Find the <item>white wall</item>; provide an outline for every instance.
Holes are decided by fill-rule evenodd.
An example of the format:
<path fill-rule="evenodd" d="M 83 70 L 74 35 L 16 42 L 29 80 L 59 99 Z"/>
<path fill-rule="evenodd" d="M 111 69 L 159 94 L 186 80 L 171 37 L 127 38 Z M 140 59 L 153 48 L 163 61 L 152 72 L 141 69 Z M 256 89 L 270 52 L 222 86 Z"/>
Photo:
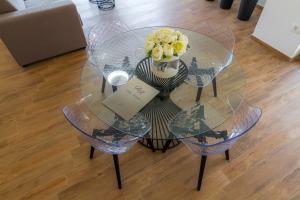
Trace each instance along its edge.
<path fill-rule="evenodd" d="M 256 27 L 253 36 L 257 38 L 281 52 L 291 58 L 295 57 L 298 50 L 298 46 L 300 45 L 300 34 L 297 34 L 294 30 L 294 25 L 297 24 L 300 26 L 300 0 L 268 0 L 266 3 Z"/>
<path fill-rule="evenodd" d="M 295 56 L 296 56 L 300 55 L 300 43 L 296 51 Z"/>

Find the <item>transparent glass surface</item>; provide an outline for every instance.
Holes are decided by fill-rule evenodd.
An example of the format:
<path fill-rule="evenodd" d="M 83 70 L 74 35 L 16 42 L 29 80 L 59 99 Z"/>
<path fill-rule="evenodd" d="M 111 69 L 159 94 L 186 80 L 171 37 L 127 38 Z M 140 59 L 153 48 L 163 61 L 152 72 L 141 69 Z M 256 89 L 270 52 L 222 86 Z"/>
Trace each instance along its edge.
<path fill-rule="evenodd" d="M 203 45 L 201 50 L 207 52 L 204 59 L 197 56 L 193 56 L 191 51 L 189 55 L 189 60 L 192 60 L 191 64 L 190 64 L 188 77 L 185 81 L 189 83 L 198 87 L 205 87 L 211 82 L 213 78 L 217 76 L 222 70 L 230 65 L 233 59 L 233 50 L 235 42 L 235 38 L 233 33 L 230 28 L 214 23 L 210 23 L 202 22 L 197 28 L 197 33 L 204 37 L 195 38 L 198 42 L 196 49 L 200 50 L 199 46 Z M 213 53 L 215 57 L 210 57 Z M 199 58 L 201 60 L 199 63 Z"/>
<path fill-rule="evenodd" d="M 77 102 L 71 105 L 68 105 L 63 108 L 63 112 L 66 118 L 85 138 L 93 147 L 101 151 L 112 154 L 119 154 L 127 152 L 135 143 L 149 131 L 150 125 L 147 119 L 142 116 L 138 115 L 133 118 L 130 122 L 125 122 L 117 118 L 115 120 L 115 126 L 125 127 L 123 131 L 119 131 L 103 121 L 94 114 L 88 107 L 88 102 L 92 99 L 92 95 L 90 95 L 81 99 Z"/>
<path fill-rule="evenodd" d="M 152 121 L 152 130 L 155 122 L 164 120 L 168 122 L 162 124 L 154 129 L 168 131 L 168 123 L 175 117 L 177 113 L 183 110 L 187 110 L 200 104 L 205 106 L 204 113 L 205 111 L 206 123 L 210 129 L 215 129 L 225 123 L 227 119 L 233 116 L 233 112 L 227 102 L 227 96 L 233 92 L 238 93 L 243 96 L 245 81 L 244 73 L 237 60 L 232 56 L 228 60 L 228 55 L 232 55 L 232 49 L 228 51 L 228 46 L 222 43 L 206 34 L 196 32 L 184 29 L 175 28 L 188 36 L 190 48 L 180 59 L 185 64 L 186 68 L 182 67 L 182 72 L 187 73 L 186 76 L 179 76 L 178 78 L 181 82 L 168 81 L 162 80 L 159 81 L 167 83 L 172 86 L 171 90 L 166 90 L 168 94 L 162 98 L 156 97 L 150 102 L 140 112 L 143 116 L 147 116 L 148 120 Z M 93 53 L 89 56 L 91 57 L 82 70 L 81 83 L 82 96 L 87 96 L 92 94 L 92 98 L 87 103 L 88 107 L 95 115 L 108 124 L 121 131 L 127 132 L 126 125 L 118 126 L 115 123 L 115 119 L 119 117 L 113 112 L 102 104 L 102 101 L 113 93 L 111 85 L 115 86 L 122 87 L 134 76 L 138 76 L 141 80 L 151 85 L 151 81 L 143 80 L 140 75 L 141 71 L 137 74 L 137 69 L 141 62 L 146 56 L 144 52 L 144 44 L 147 35 L 161 27 L 150 27 L 148 28 L 142 28 L 120 33 L 110 37 L 107 41 L 94 40 L 93 43 L 99 42 L 100 45 L 93 44 Z M 205 84 L 200 86 L 191 80 L 190 70 L 196 59 L 198 69 L 210 70 L 214 69 L 214 76 L 202 77 Z M 217 92 L 217 97 L 213 96 L 212 78 L 216 78 Z M 118 78 L 117 85 L 108 79 L 116 74 L 121 74 L 122 78 Z M 198 88 L 202 88 L 202 92 L 200 102 L 195 101 L 197 94 Z M 103 84 L 104 77 L 107 83 L 104 92 L 100 91 Z M 156 115 L 157 110 L 160 106 L 162 115 Z M 155 112 L 148 115 L 144 111 L 155 110 Z M 144 64 L 149 62 L 144 60 Z M 111 66 L 108 71 L 107 66 Z M 196 133 L 201 135 L 201 132 Z"/>
<path fill-rule="evenodd" d="M 224 35 L 224 38 L 216 37 L 217 30 L 210 28 L 212 26 L 207 26 L 202 29 L 206 30 L 205 34 L 192 31 L 180 28 L 171 27 L 181 32 L 187 36 L 189 40 L 189 50 L 180 59 L 189 66 L 189 73 L 186 82 L 198 87 L 204 87 L 208 85 L 215 76 L 232 62 L 233 55 L 232 50 L 233 46 L 228 45 L 227 37 L 225 37 L 226 32 L 220 29 L 220 35 Z M 122 75 L 116 76 L 116 80 L 123 76 L 121 80 L 125 80 L 124 76 L 129 77 L 128 82 L 134 74 L 137 63 L 145 57 L 144 49 L 145 39 L 148 34 L 162 27 L 149 27 L 147 28 L 141 28 L 125 32 L 118 34 L 103 42 L 103 38 L 95 39 L 92 43 L 94 47 L 94 52 L 91 56 L 91 58 L 103 76 L 107 78 L 115 71 L 122 72 Z M 117 86 L 125 84 L 127 81 L 114 81 L 109 84 Z M 125 59 L 127 61 L 126 68 L 123 67 Z M 228 34 L 233 36 L 230 30 L 228 29 Z M 91 35 L 95 35 L 95 31 Z M 97 43 L 101 43 L 101 45 L 97 45 Z"/>
<path fill-rule="evenodd" d="M 253 106 L 248 103 L 237 93 L 233 93 L 228 96 L 228 103 L 231 108 L 233 113 L 233 117 L 228 120 L 228 122 L 223 125 L 222 129 L 216 130 L 210 130 L 205 123 L 205 118 L 203 115 L 203 110 L 204 106 L 200 105 L 195 107 L 188 111 L 180 113 L 170 124 L 170 128 L 174 134 L 196 154 L 204 155 L 208 155 L 222 153 L 231 148 L 231 147 L 240 137 L 248 132 L 259 120 L 262 114 L 262 112 L 260 108 Z M 202 129 L 206 129 L 206 132 L 202 134 L 197 134 Z M 189 125 L 187 129 L 183 123 L 190 124 L 194 124 L 194 126 Z"/>

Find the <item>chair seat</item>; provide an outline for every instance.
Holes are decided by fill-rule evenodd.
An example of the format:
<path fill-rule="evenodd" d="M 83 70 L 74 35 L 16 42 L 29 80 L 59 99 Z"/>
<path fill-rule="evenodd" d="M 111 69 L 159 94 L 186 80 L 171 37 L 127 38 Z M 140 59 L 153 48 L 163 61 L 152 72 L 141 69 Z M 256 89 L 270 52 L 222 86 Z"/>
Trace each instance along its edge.
<path fill-rule="evenodd" d="M 118 188 L 121 189 L 122 187 L 121 180 L 121 176 L 119 166 L 119 162 L 118 155 L 126 152 L 135 144 L 139 138 L 144 136 L 151 128 L 150 124 L 146 118 L 141 115 L 137 115 L 132 119 L 128 121 L 121 119 L 114 115 L 114 125 L 112 126 L 108 122 L 103 121 L 90 110 L 86 103 L 88 101 L 92 101 L 93 95 L 89 95 L 83 98 L 82 98 L 74 104 L 63 107 L 63 112 L 66 118 L 72 126 L 74 126 L 85 139 L 89 142 L 91 146 L 90 151 L 90 159 L 93 159 L 94 151 L 96 149 L 112 155 L 113 157 L 115 168 L 118 184 Z"/>
<path fill-rule="evenodd" d="M 93 147 L 97 149 L 106 153 L 113 154 L 119 154 L 127 152 L 137 141 L 140 138 L 138 137 L 131 136 L 129 135 L 121 132 L 112 128 L 110 128 L 106 130 L 102 130 L 94 129 L 92 134 L 92 138 L 94 138 L 98 141 L 93 141 L 92 142 L 90 138 L 87 139 L 91 141 Z"/>

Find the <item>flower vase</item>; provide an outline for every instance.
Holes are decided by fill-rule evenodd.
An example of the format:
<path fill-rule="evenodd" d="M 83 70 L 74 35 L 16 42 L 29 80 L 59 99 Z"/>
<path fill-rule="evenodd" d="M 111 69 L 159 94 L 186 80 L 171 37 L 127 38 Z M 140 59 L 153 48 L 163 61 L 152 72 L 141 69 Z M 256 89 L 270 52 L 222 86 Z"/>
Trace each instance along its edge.
<path fill-rule="evenodd" d="M 151 70 L 153 74 L 157 77 L 161 78 L 165 78 L 165 79 L 173 77 L 178 73 L 179 69 L 179 62 L 180 62 L 179 58 L 176 58 L 176 59 L 169 61 L 156 61 L 152 60 L 151 65 Z"/>
<path fill-rule="evenodd" d="M 225 9 L 230 9 L 232 7 L 233 1 L 234 0 L 221 0 L 220 4 L 220 8 Z"/>
<path fill-rule="evenodd" d="M 240 6 L 239 9 L 237 18 L 244 21 L 248 21 L 250 18 L 255 8 L 258 1 L 259 0 L 241 0 Z"/>

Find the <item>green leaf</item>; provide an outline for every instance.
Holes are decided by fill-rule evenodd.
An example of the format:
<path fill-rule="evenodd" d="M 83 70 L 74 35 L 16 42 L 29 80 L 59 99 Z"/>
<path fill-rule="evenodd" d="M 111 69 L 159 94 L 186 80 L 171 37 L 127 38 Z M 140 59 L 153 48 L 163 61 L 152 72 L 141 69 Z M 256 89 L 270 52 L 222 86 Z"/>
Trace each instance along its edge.
<path fill-rule="evenodd" d="M 152 55 L 152 50 L 151 50 L 147 52 L 147 57 L 151 57 Z"/>

